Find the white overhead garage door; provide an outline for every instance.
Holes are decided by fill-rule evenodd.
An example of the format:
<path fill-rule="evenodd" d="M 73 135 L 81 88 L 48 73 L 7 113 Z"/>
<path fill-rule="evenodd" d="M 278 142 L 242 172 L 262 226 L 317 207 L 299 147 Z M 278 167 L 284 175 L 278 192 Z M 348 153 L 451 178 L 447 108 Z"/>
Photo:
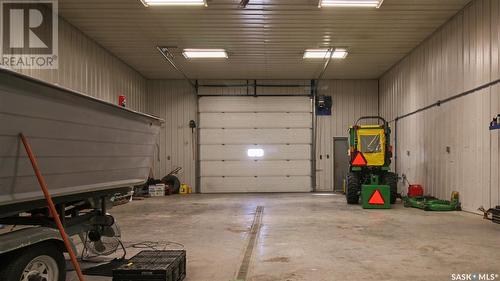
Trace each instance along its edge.
<path fill-rule="evenodd" d="M 312 121 L 311 102 L 309 98 L 300 96 L 294 97 L 229 97 L 200 97 L 199 102 L 200 124 L 200 173 L 201 193 L 233 192 L 311 192 L 311 161 Z"/>

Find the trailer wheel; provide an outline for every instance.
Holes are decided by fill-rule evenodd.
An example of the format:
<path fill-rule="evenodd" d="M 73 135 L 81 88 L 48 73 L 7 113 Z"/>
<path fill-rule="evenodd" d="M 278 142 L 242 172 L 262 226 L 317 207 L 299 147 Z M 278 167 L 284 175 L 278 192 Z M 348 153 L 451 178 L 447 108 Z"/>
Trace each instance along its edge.
<path fill-rule="evenodd" d="M 398 179 L 396 174 L 391 172 L 389 172 L 384 175 L 384 184 L 389 185 L 390 189 L 390 202 L 391 204 L 395 204 L 397 197 L 397 181 Z"/>
<path fill-rule="evenodd" d="M 361 189 L 361 180 L 359 175 L 355 173 L 349 173 L 347 177 L 347 186 L 346 195 L 347 203 L 350 204 L 358 204 L 359 202 L 360 193 Z"/>
<path fill-rule="evenodd" d="M 64 281 L 66 276 L 65 263 L 65 259 L 63 254 L 55 244 L 50 242 L 45 242 L 18 250 L 4 259 L 3 268 L 0 273 L 0 280 L 25 281 Z"/>

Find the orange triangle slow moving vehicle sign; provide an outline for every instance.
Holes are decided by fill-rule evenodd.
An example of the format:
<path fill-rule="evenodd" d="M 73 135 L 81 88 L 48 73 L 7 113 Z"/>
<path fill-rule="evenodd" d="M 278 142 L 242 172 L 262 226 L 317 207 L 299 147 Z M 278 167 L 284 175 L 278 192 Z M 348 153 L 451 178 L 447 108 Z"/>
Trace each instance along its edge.
<path fill-rule="evenodd" d="M 385 201 L 379 190 L 378 189 L 374 191 L 374 192 L 370 198 L 368 202 L 369 204 L 374 205 L 384 205 L 385 203 Z"/>
<path fill-rule="evenodd" d="M 361 152 L 357 152 L 352 163 L 352 165 L 357 166 L 366 166 L 367 164 L 367 162 L 365 158 Z"/>

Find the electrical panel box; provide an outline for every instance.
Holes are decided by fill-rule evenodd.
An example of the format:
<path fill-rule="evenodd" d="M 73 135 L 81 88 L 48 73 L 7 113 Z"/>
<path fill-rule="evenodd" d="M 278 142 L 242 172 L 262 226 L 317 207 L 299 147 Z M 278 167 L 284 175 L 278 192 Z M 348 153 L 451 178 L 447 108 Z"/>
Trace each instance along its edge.
<path fill-rule="evenodd" d="M 319 116 L 328 116 L 332 115 L 332 97 L 330 96 L 318 96 L 316 99 L 316 114 Z"/>

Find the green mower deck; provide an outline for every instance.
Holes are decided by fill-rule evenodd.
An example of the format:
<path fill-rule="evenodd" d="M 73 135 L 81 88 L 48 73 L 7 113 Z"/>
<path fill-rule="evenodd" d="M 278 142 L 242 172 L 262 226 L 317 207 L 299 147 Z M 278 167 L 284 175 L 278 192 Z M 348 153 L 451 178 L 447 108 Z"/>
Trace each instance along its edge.
<path fill-rule="evenodd" d="M 458 194 L 452 194 L 452 201 L 443 200 L 430 196 L 422 196 L 410 198 L 411 197 L 404 197 L 403 199 L 405 207 L 410 207 L 422 209 L 426 211 L 461 211 L 461 205 L 459 201 Z"/>

